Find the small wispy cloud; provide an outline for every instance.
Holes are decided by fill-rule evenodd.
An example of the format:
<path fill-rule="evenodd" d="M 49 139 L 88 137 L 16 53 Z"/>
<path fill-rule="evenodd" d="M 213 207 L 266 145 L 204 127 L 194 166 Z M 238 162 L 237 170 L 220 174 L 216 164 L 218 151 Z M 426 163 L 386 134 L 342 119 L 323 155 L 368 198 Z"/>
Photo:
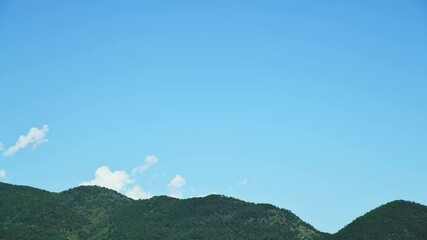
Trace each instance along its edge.
<path fill-rule="evenodd" d="M 110 170 L 108 166 L 102 166 L 97 169 L 95 173 L 95 177 L 93 180 L 85 182 L 80 183 L 80 185 L 85 186 L 94 185 L 108 188 L 119 192 L 123 190 L 125 187 L 133 182 L 130 178 L 126 171 L 121 170 L 115 171 L 114 172 Z"/>
<path fill-rule="evenodd" d="M 243 179 L 237 182 L 232 185 L 231 184 L 228 188 L 228 192 L 230 192 L 230 193 L 240 188 L 247 187 L 249 186 L 249 180 L 247 178 L 243 178 Z"/>
<path fill-rule="evenodd" d="M 144 199 L 148 199 L 154 196 L 150 193 L 143 190 L 141 186 L 137 184 L 138 185 L 133 186 L 133 188 L 129 189 L 125 194 L 126 196 L 135 200 Z"/>
<path fill-rule="evenodd" d="M 157 163 L 158 161 L 157 157 L 153 155 L 149 155 L 151 156 L 146 156 L 144 160 L 144 164 L 135 168 L 132 169 L 132 175 L 134 176 L 138 174 L 143 173 L 148 170 L 151 166 Z"/>
<path fill-rule="evenodd" d="M 48 139 L 46 138 L 47 132 L 48 134 L 49 129 L 48 125 L 43 125 L 41 129 L 39 129 L 35 127 L 31 128 L 27 134 L 25 135 L 21 135 L 18 139 L 18 140 L 15 144 L 15 145 L 8 148 L 4 151 L 3 155 L 8 157 L 13 155 L 19 151 L 23 149 L 28 148 L 35 149 L 44 143 L 48 142 Z M 0 148 L 4 149 L 4 146 L 1 144 Z"/>
<path fill-rule="evenodd" d="M 2 169 L 0 169 L 0 179 L 3 178 L 7 177 L 6 176 L 6 171 Z"/>
<path fill-rule="evenodd" d="M 248 180 L 249 179 L 245 178 L 244 179 L 236 183 L 236 186 L 239 187 L 247 187 L 248 185 Z"/>
<path fill-rule="evenodd" d="M 0 152 L 3 151 L 4 151 L 4 146 L 1 142 L 0 144 Z"/>
<path fill-rule="evenodd" d="M 176 198 L 182 198 L 183 196 L 183 188 L 186 183 L 186 180 L 179 174 L 175 176 L 167 186 L 167 187 L 169 191 L 169 196 Z"/>

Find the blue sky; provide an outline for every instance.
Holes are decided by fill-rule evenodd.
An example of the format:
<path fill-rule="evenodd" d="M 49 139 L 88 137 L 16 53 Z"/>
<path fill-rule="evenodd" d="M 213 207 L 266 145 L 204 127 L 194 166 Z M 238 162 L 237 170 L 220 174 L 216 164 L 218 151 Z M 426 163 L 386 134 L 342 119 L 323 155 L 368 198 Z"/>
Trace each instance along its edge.
<path fill-rule="evenodd" d="M 290 210 L 321 231 L 335 232 L 356 217 L 385 202 L 397 199 L 405 199 L 427 204 L 427 52 L 427 4 L 423 1 L 226 1 L 59 1 L 0 1 L 0 138 L 3 148 L 0 158 L 0 181 L 32 186 L 53 191 L 62 191 L 82 184 L 102 184 L 131 196 L 171 195 L 184 198 L 219 193 L 254 202 L 267 202 Z"/>

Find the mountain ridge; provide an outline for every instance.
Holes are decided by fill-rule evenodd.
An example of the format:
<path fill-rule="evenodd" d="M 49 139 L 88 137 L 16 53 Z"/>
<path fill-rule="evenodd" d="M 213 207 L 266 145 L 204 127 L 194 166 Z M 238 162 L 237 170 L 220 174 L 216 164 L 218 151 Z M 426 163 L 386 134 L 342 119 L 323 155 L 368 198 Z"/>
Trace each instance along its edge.
<path fill-rule="evenodd" d="M 271 239 L 342 240 L 361 240 L 376 239 L 381 240 L 408 239 L 426 239 L 427 233 L 427 206 L 410 201 L 396 200 L 382 205 L 357 218 L 336 233 L 332 234 L 319 231 L 288 210 L 264 203 L 253 203 L 222 195 L 212 195 L 183 199 L 178 199 L 166 196 L 157 196 L 144 200 L 133 200 L 113 190 L 96 186 L 81 186 L 55 193 L 27 186 L 14 185 L 0 182 L 0 239 L 193 239 Z"/>

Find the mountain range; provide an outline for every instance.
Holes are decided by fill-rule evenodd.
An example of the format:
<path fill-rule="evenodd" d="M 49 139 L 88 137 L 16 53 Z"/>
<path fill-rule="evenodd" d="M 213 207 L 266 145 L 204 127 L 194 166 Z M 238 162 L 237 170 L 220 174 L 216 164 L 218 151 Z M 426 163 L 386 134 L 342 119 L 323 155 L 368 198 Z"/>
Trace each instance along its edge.
<path fill-rule="evenodd" d="M 158 196 L 145 200 L 133 200 L 110 189 L 94 186 L 81 186 L 58 193 L 54 193 L 30 187 L 13 185 L 0 182 L 0 240 L 27 239 L 127 239 L 160 239 L 164 240 L 181 239 L 242 239 L 315 240 L 427 240 L 427 206 L 412 202 L 399 200 L 385 204 L 356 219 L 334 234 L 320 232 L 288 210 L 279 208 L 269 204 L 256 204 L 221 195 L 211 195 L 204 197 L 184 199 L 178 199 L 165 196 Z"/>

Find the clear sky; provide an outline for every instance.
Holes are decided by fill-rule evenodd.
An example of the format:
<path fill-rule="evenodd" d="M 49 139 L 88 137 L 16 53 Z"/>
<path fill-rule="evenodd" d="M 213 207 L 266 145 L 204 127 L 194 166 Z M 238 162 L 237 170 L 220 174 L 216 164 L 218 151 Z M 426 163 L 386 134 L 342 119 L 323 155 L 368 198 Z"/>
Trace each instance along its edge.
<path fill-rule="evenodd" d="M 335 232 L 356 217 L 381 204 L 396 199 L 405 199 L 427 204 L 427 4 L 424 0 L 390 1 L 184 1 L 31 1 L 0 1 L 0 141 L 3 145 L 0 160 L 0 179 L 5 182 L 36 187 L 57 192 L 83 184 L 101 184 L 138 199 L 156 195 L 171 195 L 185 198 L 213 193 L 220 193 L 253 202 L 266 202 L 288 209 L 321 231 Z"/>

